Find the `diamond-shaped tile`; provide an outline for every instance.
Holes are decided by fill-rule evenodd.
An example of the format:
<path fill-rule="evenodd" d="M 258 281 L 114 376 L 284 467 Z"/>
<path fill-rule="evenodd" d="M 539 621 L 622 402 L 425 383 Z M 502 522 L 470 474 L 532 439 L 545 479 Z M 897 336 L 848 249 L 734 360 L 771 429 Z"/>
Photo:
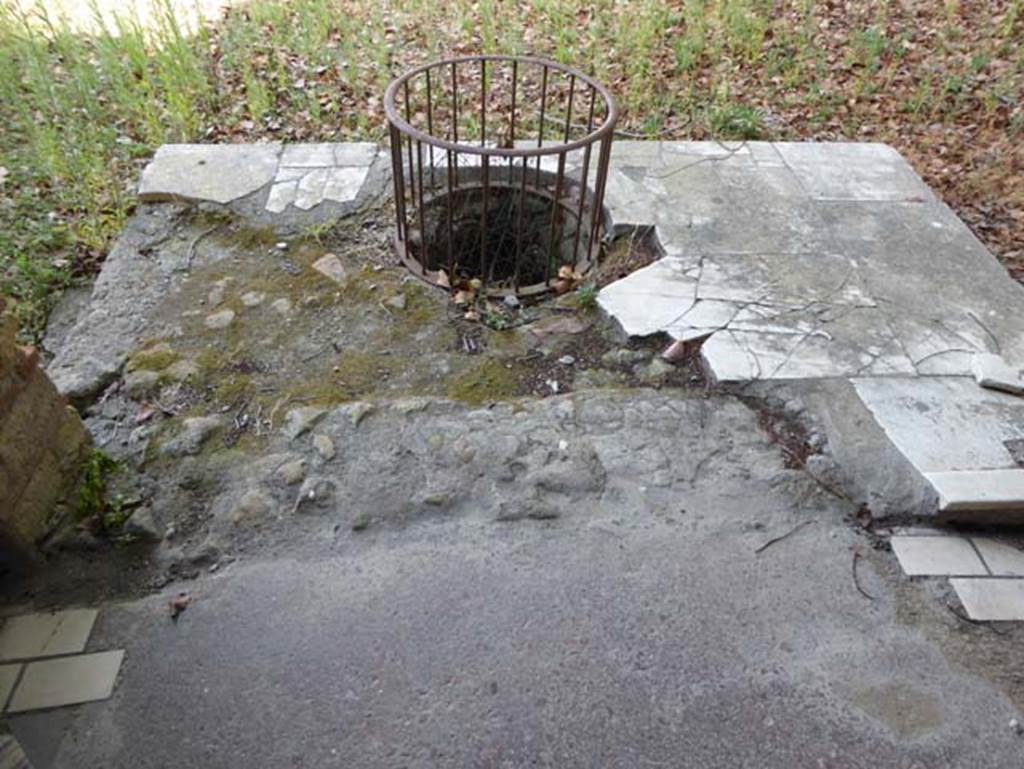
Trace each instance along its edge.
<path fill-rule="evenodd" d="M 970 618 L 985 621 L 1007 621 L 1024 620 L 1024 579 L 990 578 L 964 578 L 950 579 L 951 583 Z"/>
<path fill-rule="evenodd" d="M 896 536 L 891 538 L 890 542 L 904 572 L 910 576 L 986 575 L 987 570 L 971 544 L 965 539 L 957 537 L 915 536 Z"/>
<path fill-rule="evenodd" d="M 76 609 L 62 611 L 19 616 L 6 619 L 0 631 L 0 660 L 23 659 L 83 652 L 98 611 L 91 609 Z"/>
<path fill-rule="evenodd" d="M 10 665 L 0 665 L 0 711 L 5 706 L 16 681 L 22 666 L 21 664 L 12 664 Z"/>
<path fill-rule="evenodd" d="M 7 710 L 11 713 L 61 706 L 105 699 L 111 695 L 124 654 L 123 649 L 27 663 L 22 679 Z"/>
<path fill-rule="evenodd" d="M 981 556 L 993 575 L 1000 576 L 1024 576 L 1024 550 L 1020 546 L 1005 540 L 992 537 L 973 537 L 973 541 Z"/>

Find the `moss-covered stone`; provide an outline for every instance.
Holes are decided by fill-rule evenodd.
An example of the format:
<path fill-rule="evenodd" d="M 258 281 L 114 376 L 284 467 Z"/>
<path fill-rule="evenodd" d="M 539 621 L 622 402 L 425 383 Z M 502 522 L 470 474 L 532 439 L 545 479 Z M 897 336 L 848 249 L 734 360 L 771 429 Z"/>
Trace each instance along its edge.
<path fill-rule="evenodd" d="M 127 361 L 126 370 L 131 371 L 141 370 L 157 372 L 162 371 L 179 359 L 180 355 L 165 342 L 161 342 L 145 348 L 133 354 Z"/>

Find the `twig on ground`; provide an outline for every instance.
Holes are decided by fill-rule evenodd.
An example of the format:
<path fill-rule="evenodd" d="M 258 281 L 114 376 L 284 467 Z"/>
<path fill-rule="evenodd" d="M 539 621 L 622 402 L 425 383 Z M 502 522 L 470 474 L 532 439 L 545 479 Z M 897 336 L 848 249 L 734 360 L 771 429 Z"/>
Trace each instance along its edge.
<path fill-rule="evenodd" d="M 300 359 L 302 363 L 308 362 L 318 357 L 327 351 L 331 346 L 330 342 L 329 344 L 326 344 L 317 350 Z"/>
<path fill-rule="evenodd" d="M 856 588 L 859 593 L 866 598 L 873 601 L 875 597 L 867 592 L 860 584 L 858 576 L 857 565 L 862 556 L 859 550 L 854 550 L 851 568 L 853 581 Z"/>
<path fill-rule="evenodd" d="M 1001 355 L 1001 346 L 998 339 L 991 330 L 974 311 L 968 310 L 967 315 L 986 333 L 993 344 L 995 353 Z"/>
<path fill-rule="evenodd" d="M 807 468 L 806 461 L 801 469 L 821 488 L 828 493 L 835 497 L 855 504 L 855 500 L 850 496 L 826 481 Z"/>
<path fill-rule="evenodd" d="M 199 233 L 190 243 L 187 251 L 185 271 L 190 271 L 196 253 L 196 249 L 200 241 L 221 227 L 221 224 L 216 224 Z"/>
<path fill-rule="evenodd" d="M 989 623 L 973 619 L 961 613 L 950 604 L 946 603 L 945 605 L 948 611 L 959 620 L 972 625 L 986 628 L 997 635 L 1005 636 L 1010 631 L 1000 630 L 993 626 Z"/>
<path fill-rule="evenodd" d="M 781 541 L 786 539 L 801 529 L 805 526 L 814 522 L 813 520 L 805 520 L 794 527 L 785 533 L 769 540 L 754 550 L 754 554 L 759 554 L 771 546 Z"/>

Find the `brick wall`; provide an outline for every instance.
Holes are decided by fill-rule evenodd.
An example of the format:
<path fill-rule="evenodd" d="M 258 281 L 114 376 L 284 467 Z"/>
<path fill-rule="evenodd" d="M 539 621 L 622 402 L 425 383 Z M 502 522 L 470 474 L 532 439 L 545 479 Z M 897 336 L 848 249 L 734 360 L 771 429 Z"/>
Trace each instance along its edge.
<path fill-rule="evenodd" d="M 83 462 L 91 450 L 91 440 L 76 411 L 68 405 L 41 368 L 38 352 L 34 348 L 19 346 L 16 341 L 16 323 L 10 315 L 4 313 L 4 302 L 0 298 L 0 562 L 10 564 L 33 558 L 38 554 L 38 544 L 51 530 L 71 517 L 77 502 L 77 491 Z"/>

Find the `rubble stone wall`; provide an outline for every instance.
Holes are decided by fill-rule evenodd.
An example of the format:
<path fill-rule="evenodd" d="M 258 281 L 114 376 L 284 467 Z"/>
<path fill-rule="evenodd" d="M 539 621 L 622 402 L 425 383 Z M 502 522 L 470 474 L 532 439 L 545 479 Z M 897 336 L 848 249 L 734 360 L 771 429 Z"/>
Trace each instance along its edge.
<path fill-rule="evenodd" d="M 16 563 L 34 558 L 43 539 L 74 512 L 83 463 L 91 449 L 91 440 L 77 413 L 60 394 L 40 366 L 39 353 L 33 348 L 20 346 L 16 339 L 17 325 L 13 317 L 4 313 L 4 303 L 0 298 L 0 563 Z"/>

